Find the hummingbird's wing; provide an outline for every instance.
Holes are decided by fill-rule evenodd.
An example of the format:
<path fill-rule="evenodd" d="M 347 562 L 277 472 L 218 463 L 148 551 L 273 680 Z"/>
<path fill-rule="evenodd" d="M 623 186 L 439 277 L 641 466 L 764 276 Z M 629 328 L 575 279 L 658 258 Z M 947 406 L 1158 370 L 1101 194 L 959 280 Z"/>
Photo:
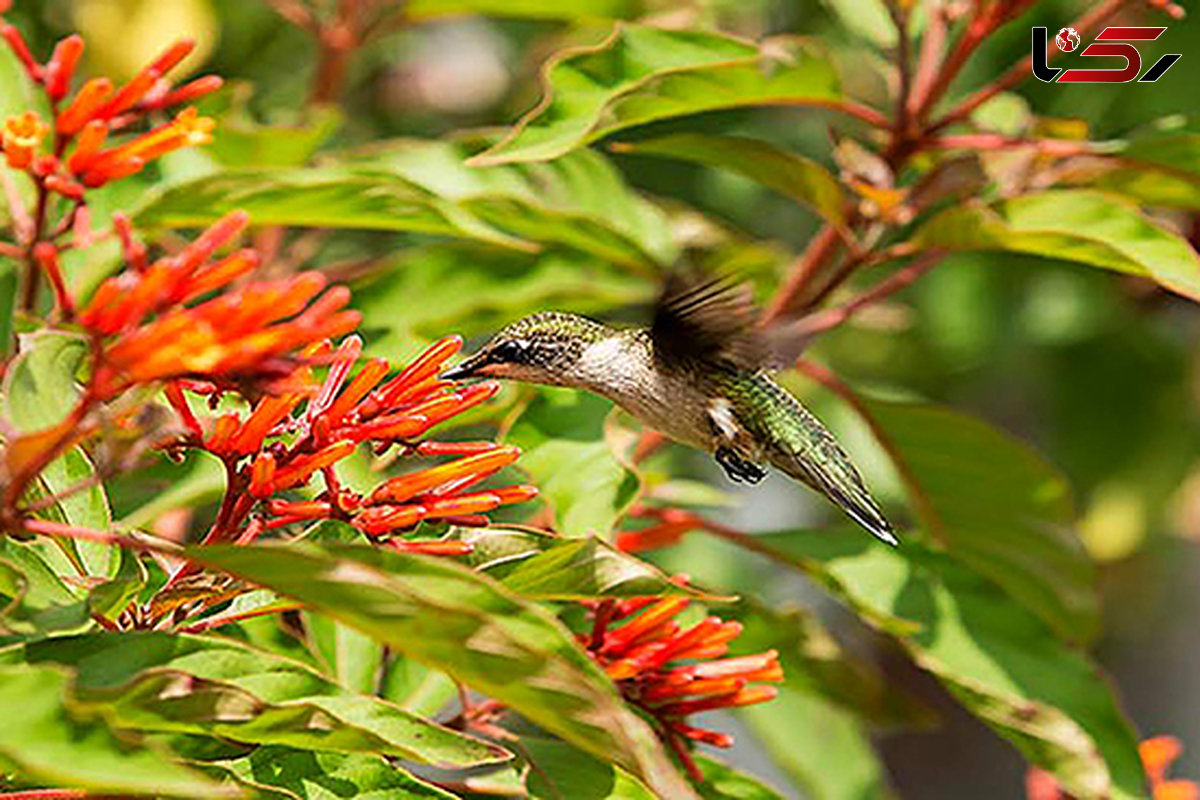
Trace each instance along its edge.
<path fill-rule="evenodd" d="M 650 332 L 656 356 L 665 363 L 674 365 L 699 361 L 724 363 L 741 370 L 754 371 L 768 365 L 769 351 L 766 340 L 757 328 L 758 311 L 753 302 L 750 286 L 727 277 L 707 277 L 693 271 L 676 271 L 671 274 L 655 306 Z"/>

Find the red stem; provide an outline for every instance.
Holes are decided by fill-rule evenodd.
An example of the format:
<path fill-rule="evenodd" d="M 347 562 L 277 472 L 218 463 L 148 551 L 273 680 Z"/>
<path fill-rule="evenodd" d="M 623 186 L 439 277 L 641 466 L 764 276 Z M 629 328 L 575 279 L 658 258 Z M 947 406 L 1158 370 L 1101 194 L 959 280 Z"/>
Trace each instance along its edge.
<path fill-rule="evenodd" d="M 776 293 L 762 316 L 761 324 L 765 325 L 785 316 L 800 304 L 805 292 L 817 273 L 838 250 L 841 237 L 836 227 L 827 223 L 810 242 L 804 252 L 794 263 L 783 285 Z"/>

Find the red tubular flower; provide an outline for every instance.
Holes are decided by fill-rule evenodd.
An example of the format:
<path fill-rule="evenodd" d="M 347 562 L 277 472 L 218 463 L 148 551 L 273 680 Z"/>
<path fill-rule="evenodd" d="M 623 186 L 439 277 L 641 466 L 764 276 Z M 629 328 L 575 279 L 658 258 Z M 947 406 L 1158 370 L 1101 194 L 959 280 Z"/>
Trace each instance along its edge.
<path fill-rule="evenodd" d="M 684 630 L 675 619 L 690 603 L 684 596 L 603 602 L 594 607 L 595 627 L 585 643 L 592 655 L 614 681 L 626 699 L 652 715 L 665 738 L 693 774 L 698 774 L 682 742 L 687 740 L 725 747 L 732 746 L 731 736 L 690 726 L 684 718 L 691 714 L 764 702 L 773 698 L 778 690 L 758 683 L 783 681 L 784 676 L 776 651 L 732 658 L 721 658 L 742 629 L 741 624 L 711 616 Z"/>

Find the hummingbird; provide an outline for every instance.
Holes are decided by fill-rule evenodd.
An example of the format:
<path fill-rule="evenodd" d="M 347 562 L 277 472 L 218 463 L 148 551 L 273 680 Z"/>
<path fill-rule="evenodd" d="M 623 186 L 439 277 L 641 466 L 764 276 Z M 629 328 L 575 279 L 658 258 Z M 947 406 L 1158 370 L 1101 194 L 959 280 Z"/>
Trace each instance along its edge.
<path fill-rule="evenodd" d="M 747 285 L 678 270 L 668 277 L 654 307 L 650 327 L 619 328 L 576 314 L 557 311 L 538 312 L 504 326 L 475 353 L 440 375 L 449 381 L 482 376 L 587 390 L 609 399 L 648 426 L 681 443 L 711 454 L 732 481 L 754 484 L 766 477 L 764 462 L 823 495 L 874 536 L 893 546 L 898 544 L 892 528 L 870 494 L 853 462 L 825 425 L 772 378 L 773 339 L 758 323 L 759 316 Z"/>

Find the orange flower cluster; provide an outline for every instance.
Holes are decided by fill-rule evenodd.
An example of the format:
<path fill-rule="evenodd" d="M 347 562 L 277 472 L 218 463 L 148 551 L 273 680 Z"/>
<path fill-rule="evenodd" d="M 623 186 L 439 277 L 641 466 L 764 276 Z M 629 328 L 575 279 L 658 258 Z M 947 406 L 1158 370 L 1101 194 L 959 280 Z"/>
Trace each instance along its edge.
<path fill-rule="evenodd" d="M 688 770 L 700 780 L 699 773 L 686 750 L 684 739 L 729 748 L 733 741 L 730 735 L 691 726 L 684 720 L 688 715 L 718 709 L 744 706 L 769 701 L 778 693 L 774 687 L 754 684 L 782 681 L 784 677 L 777 651 L 724 659 L 730 644 L 743 630 L 740 623 L 709 616 L 685 630 L 675 618 L 690 604 L 688 598 L 672 597 L 606 601 L 593 606 L 594 628 L 584 644 L 629 701 L 644 710 L 657 721 L 661 733 Z"/>
<path fill-rule="evenodd" d="M 44 65 L 34 59 L 20 31 L 0 18 L 0 34 L 23 65 L 30 79 L 44 89 L 54 113 L 53 127 L 31 110 L 9 118 L 0 125 L 0 146 L 10 167 L 29 171 L 39 186 L 74 200 L 82 200 L 86 188 L 99 187 L 108 182 L 140 171 L 148 162 L 175 149 L 209 142 L 214 122 L 197 114 L 194 108 L 184 109 L 175 119 L 120 144 L 104 148 L 109 135 L 143 119 L 149 113 L 185 104 L 219 88 L 223 83 L 218 76 L 205 76 L 174 89 L 166 75 L 190 53 L 195 44 L 189 41 L 176 42 L 120 88 L 107 78 L 95 78 L 85 82 L 70 100 L 66 99 L 85 44 L 78 34 L 61 39 Z M 42 143 L 53 130 L 54 137 L 49 152 L 43 152 Z"/>
<path fill-rule="evenodd" d="M 221 381 L 248 377 L 274 379 L 289 375 L 297 363 L 287 355 L 310 343 L 347 333 L 356 327 L 361 315 L 344 309 L 351 297 L 343 286 L 324 291 L 327 280 L 317 272 L 302 273 L 279 281 L 252 282 L 190 307 L 186 303 L 223 287 L 257 267 L 260 257 L 248 248 L 214 259 L 214 254 L 245 228 L 249 217 L 239 210 L 222 218 L 182 251 L 147 264 L 145 248 L 133 239 L 127 220 L 119 216 L 115 224 L 125 247 L 126 270 L 102 283 L 78 315 L 78 322 L 101 342 L 91 388 L 99 400 L 110 398 L 133 385 L 189 376 Z M 42 242 L 39 262 L 60 294 L 59 306 L 69 312 L 73 304 L 66 294 L 52 245 Z"/>
<path fill-rule="evenodd" d="M 1139 746 L 1139 751 L 1153 800 L 1200 800 L 1200 784 L 1188 780 L 1170 779 L 1166 776 L 1170 767 L 1182 754 L 1182 745 L 1176 737 L 1164 735 L 1143 740 Z M 1028 800 L 1069 800 L 1069 796 L 1063 792 L 1051 774 L 1039 769 L 1031 769 L 1026 776 L 1026 793 Z"/>
<path fill-rule="evenodd" d="M 319 387 L 314 381 L 311 366 L 302 366 L 291 375 L 286 392 L 261 398 L 247 416 L 226 412 L 206 427 L 193 414 L 183 394 L 185 385 L 179 381 L 169 387 L 168 398 L 196 442 L 226 462 L 238 498 L 231 503 L 216 538 L 247 540 L 264 530 L 316 519 L 342 519 L 372 538 L 401 551 L 435 554 L 463 554 L 471 551 L 467 542 L 407 541 L 390 537 L 429 519 L 464 525 L 487 525 L 486 513 L 500 506 L 527 501 L 537 494 L 532 486 L 513 486 L 472 492 L 466 491 L 516 460 L 519 450 L 487 442 L 416 442 L 428 430 L 493 396 L 499 387 L 491 382 L 458 389 L 436 377 L 445 361 L 461 348 L 462 339 L 451 336 L 435 344 L 394 377 L 385 381 L 390 366 L 382 359 L 368 359 L 351 379 L 351 372 L 361 356 L 362 340 L 352 335 L 331 353 L 328 346 L 309 348 L 305 358 L 330 362 L 329 374 Z M 366 441 L 380 454 L 398 444 L 403 455 L 462 457 L 390 479 L 366 496 L 341 486 L 333 467 Z M 318 473 L 324 478 L 325 491 L 315 500 L 271 499 L 275 494 L 302 486 Z M 266 500 L 269 519 L 259 527 L 242 528 L 242 522 L 256 501 Z M 186 388 L 206 391 L 194 382 Z"/>

